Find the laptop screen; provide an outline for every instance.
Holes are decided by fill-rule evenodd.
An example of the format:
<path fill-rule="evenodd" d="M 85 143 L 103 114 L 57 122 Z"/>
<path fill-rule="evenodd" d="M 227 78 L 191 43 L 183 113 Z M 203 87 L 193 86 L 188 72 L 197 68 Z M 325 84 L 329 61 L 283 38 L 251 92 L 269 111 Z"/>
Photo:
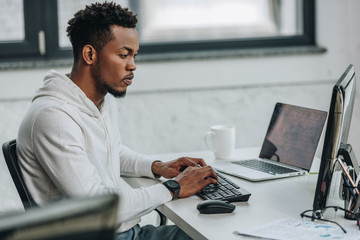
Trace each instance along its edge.
<path fill-rule="evenodd" d="M 277 103 L 274 110 L 265 138 L 261 150 L 259 157 L 269 159 L 305 169 L 306 170 L 310 170 L 312 163 L 319 141 L 326 118 L 327 113 L 323 111 L 296 106 L 282 103 Z"/>

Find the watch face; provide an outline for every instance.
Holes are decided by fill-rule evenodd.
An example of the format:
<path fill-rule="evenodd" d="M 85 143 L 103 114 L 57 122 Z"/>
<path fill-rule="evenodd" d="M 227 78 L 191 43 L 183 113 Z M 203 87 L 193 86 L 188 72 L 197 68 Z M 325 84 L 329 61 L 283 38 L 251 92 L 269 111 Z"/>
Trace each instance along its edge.
<path fill-rule="evenodd" d="M 168 184 L 169 187 L 174 188 L 178 187 L 178 183 L 177 183 L 174 181 L 169 181 Z"/>
<path fill-rule="evenodd" d="M 173 199 L 178 198 L 179 196 L 180 190 L 180 186 L 178 182 L 174 180 L 169 180 L 163 183 L 173 194 Z"/>

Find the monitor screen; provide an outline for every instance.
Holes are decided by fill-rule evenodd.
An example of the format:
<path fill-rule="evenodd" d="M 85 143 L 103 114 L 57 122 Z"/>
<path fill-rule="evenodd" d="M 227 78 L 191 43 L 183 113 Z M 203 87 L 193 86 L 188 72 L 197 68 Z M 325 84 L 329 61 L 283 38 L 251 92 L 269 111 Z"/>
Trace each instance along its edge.
<path fill-rule="evenodd" d="M 323 211 L 326 206 L 326 202 L 329 194 L 332 177 L 334 169 L 334 166 L 339 150 L 341 144 L 347 144 L 349 131 L 353 108 L 355 97 L 355 86 L 356 84 L 354 66 L 350 64 L 344 73 L 337 82 L 333 88 L 325 136 L 319 172 L 313 204 L 313 211 Z"/>
<path fill-rule="evenodd" d="M 114 239 L 115 228 L 117 225 L 117 218 L 118 196 L 114 194 L 109 195 L 64 199 L 55 201 L 40 207 L 31 208 L 24 212 L 18 212 L 6 214 L 0 217 L 0 239 L 23 239 L 52 240 L 62 240 L 73 239 L 80 240 L 84 239 L 89 240 L 97 240 Z"/>

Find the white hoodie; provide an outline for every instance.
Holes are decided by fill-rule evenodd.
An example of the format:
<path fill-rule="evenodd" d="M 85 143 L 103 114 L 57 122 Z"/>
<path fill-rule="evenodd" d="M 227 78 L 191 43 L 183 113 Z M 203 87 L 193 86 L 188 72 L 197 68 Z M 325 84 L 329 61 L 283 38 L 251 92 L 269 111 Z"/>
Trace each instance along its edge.
<path fill-rule="evenodd" d="M 17 146 L 20 163 L 26 184 L 36 203 L 41 205 L 50 200 L 64 196 L 91 196 L 109 193 L 117 193 L 119 197 L 118 220 L 120 227 L 117 231 L 126 231 L 140 221 L 139 217 L 144 215 L 162 204 L 171 200 L 171 195 L 165 186 L 158 184 L 144 188 L 132 189 L 120 177 L 120 173 L 129 176 L 142 176 L 155 178 L 150 168 L 153 160 L 132 151 L 122 144 L 118 127 L 118 114 L 115 99 L 111 96 L 106 96 L 101 110 L 86 96 L 84 92 L 65 75 L 52 70 L 45 77 L 43 87 L 38 90 L 28 111 L 20 127 L 17 139 Z"/>

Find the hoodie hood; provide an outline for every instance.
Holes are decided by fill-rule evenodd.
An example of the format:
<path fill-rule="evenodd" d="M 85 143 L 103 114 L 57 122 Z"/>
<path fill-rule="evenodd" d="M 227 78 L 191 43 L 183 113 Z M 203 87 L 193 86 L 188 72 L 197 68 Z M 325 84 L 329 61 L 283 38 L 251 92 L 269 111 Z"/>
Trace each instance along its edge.
<path fill-rule="evenodd" d="M 56 98 L 61 100 L 65 103 L 71 105 L 75 107 L 86 114 L 90 116 L 97 117 L 107 108 L 106 97 L 100 111 L 96 106 L 85 94 L 69 77 L 54 70 L 51 70 L 45 75 L 44 80 L 44 85 L 42 88 L 38 89 L 32 101 L 39 100 L 43 98 Z"/>

